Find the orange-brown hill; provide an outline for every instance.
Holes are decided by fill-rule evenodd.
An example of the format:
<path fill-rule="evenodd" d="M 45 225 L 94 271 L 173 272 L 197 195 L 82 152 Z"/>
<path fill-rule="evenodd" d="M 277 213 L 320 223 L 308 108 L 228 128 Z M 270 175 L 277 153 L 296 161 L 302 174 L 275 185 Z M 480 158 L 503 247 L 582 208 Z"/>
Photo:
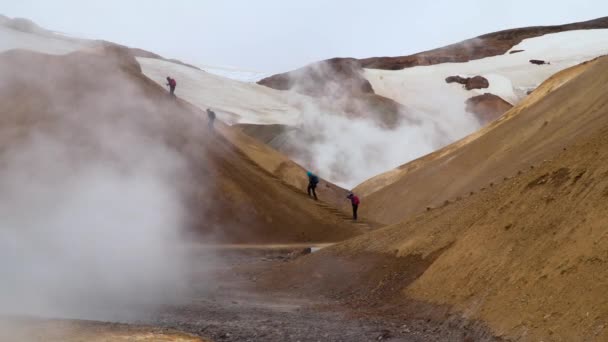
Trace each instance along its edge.
<path fill-rule="evenodd" d="M 502 168 L 489 168 L 483 159 L 496 159 L 490 163 L 517 164 L 514 176 L 442 207 L 411 216 L 408 220 L 349 240 L 282 267 L 281 276 L 289 285 L 356 302 L 358 312 L 371 308 L 378 313 L 388 315 L 417 312 L 415 317 L 449 321 L 455 316 L 485 323 L 495 335 L 510 340 L 539 341 L 608 341 L 608 301 L 605 295 L 608 285 L 608 101 L 606 85 L 608 81 L 608 57 L 566 71 L 539 89 L 527 108 L 511 111 L 501 124 L 468 144 L 454 148 L 453 159 L 468 155 L 467 172 L 503 175 Z M 435 174 L 425 184 L 431 188 L 434 181 L 445 185 L 446 174 L 433 162 L 419 167 Z M 532 168 L 525 164 L 540 157 L 542 151 L 551 151 L 551 157 Z M 463 176 L 465 171 L 452 165 L 454 177 Z M 304 275 L 316 281 L 293 283 L 290 279 L 301 280 Z M 423 189 L 409 195 L 423 195 Z"/>
<path fill-rule="evenodd" d="M 298 189 L 303 192 L 307 187 L 308 181 L 306 174 L 307 170 L 290 159 L 286 157 L 286 153 L 293 152 L 285 147 L 294 145 L 289 144 L 281 144 L 273 142 L 269 143 L 265 142 L 263 138 L 258 139 L 257 134 L 267 138 L 275 134 L 281 139 L 281 125 L 251 125 L 243 124 L 231 126 L 220 123 L 215 123 L 218 129 L 227 140 L 256 164 L 275 178 L 289 187 Z M 344 204 L 348 191 L 322 178 L 317 188 L 317 192 L 320 199 L 335 208 L 339 208 Z"/>
<path fill-rule="evenodd" d="M 364 204 L 360 209 L 366 216 L 384 223 L 397 223 L 430 207 L 437 207 L 485 187 L 495 184 L 525 168 L 550 158 L 566 146 L 600 128 L 606 117 L 602 109 L 607 102 L 605 87 L 608 76 L 604 69 L 608 61 L 606 57 L 562 71 L 546 81 L 521 103 L 481 130 L 444 148 L 366 181 L 354 189 L 364 197 Z"/>
<path fill-rule="evenodd" d="M 134 132 L 176 153 L 186 161 L 188 175 L 175 180 L 175 187 L 180 190 L 189 215 L 188 226 L 198 233 L 212 233 L 227 242 L 274 242 L 337 241 L 360 233 L 361 228 L 346 221 L 328 206 L 322 206 L 307 198 L 301 191 L 290 187 L 252 160 L 248 155 L 256 145 L 253 141 L 248 151 L 237 148 L 238 132 L 232 132 L 231 138 L 218 134 L 210 134 L 200 112 L 192 106 L 180 100 L 171 99 L 162 88 L 144 76 L 134 58 L 121 48 L 110 48 L 98 53 L 75 53 L 63 56 L 52 56 L 30 52 L 13 50 L 0 55 L 0 76 L 2 80 L 0 95 L 0 159 L 14 147 L 27 141 L 37 134 L 52 135 L 71 156 L 74 169 L 96 160 L 101 160 L 111 165 L 122 158 L 105 151 L 96 138 L 98 129 Z"/>

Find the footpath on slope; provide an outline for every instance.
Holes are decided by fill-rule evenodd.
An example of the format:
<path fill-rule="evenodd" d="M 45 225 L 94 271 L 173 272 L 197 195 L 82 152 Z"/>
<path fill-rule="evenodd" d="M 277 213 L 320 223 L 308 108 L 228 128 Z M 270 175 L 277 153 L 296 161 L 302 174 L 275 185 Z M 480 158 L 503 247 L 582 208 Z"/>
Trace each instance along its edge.
<path fill-rule="evenodd" d="M 326 202 L 321 199 L 316 201 L 310 198 L 304 189 L 300 189 L 276 175 L 260 165 L 256 162 L 238 146 L 224 135 L 229 134 L 243 134 L 238 132 L 230 131 L 230 127 L 220 122 L 216 121 L 215 130 L 213 133 L 213 138 L 219 138 L 225 146 L 229 147 L 233 152 L 237 154 L 250 166 L 262 173 L 266 175 L 274 181 L 298 196 L 303 200 L 311 202 L 320 209 L 342 220 L 351 225 L 356 226 L 365 230 L 371 230 L 382 226 L 381 224 L 365 219 L 358 218 L 356 221 L 349 215 Z M 197 107 L 182 99 L 177 100 L 198 113 L 200 117 L 204 118 L 205 114 Z M 323 193 L 321 190 L 318 194 L 319 197 L 323 198 Z M 302 178 L 305 178 L 303 174 Z"/>
<path fill-rule="evenodd" d="M 220 135 L 222 140 L 233 148 L 236 153 L 237 153 L 253 167 L 267 174 L 271 178 L 302 198 L 304 200 L 313 201 L 314 204 L 321 209 L 350 223 L 369 230 L 380 226 L 379 224 L 363 219 L 353 220 L 352 216 L 350 216 L 325 202 L 321 199 L 315 201 L 306 194 L 303 189 L 299 189 L 287 182 L 271 173 L 267 170 L 256 163 L 238 148 L 222 135 Z M 322 198 L 323 193 L 319 191 L 318 196 Z"/>

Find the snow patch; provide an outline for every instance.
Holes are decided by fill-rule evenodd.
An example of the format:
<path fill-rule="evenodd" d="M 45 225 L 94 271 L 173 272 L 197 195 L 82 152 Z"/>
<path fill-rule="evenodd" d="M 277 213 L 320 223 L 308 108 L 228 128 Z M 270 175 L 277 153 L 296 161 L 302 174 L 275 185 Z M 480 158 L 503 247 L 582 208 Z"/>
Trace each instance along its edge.
<path fill-rule="evenodd" d="M 202 109 L 211 108 L 215 110 L 219 119 L 228 123 L 278 124 L 293 125 L 297 122 L 300 112 L 301 102 L 313 101 L 308 97 L 290 92 L 279 91 L 253 83 L 240 82 L 200 70 L 170 62 L 156 59 L 137 57 L 145 75 L 159 84 L 165 86 L 165 77 L 170 76 L 177 80 L 176 95 Z"/>
<path fill-rule="evenodd" d="M 554 74 L 562 70 L 608 53 L 608 29 L 596 29 L 594 30 L 581 30 L 562 32 L 524 40 L 509 51 L 524 50 L 521 52 L 512 54 L 508 52 L 502 55 L 461 63 L 447 63 L 429 66 L 421 66 L 394 71 L 388 70 L 366 69 L 365 76 L 370 82 L 377 93 L 414 108 L 426 111 L 441 110 L 427 94 L 440 94 L 444 96 L 461 97 L 462 107 L 468 98 L 489 92 L 501 97 L 512 104 L 516 104 L 526 96 L 528 90 L 533 89 Z M 491 86 L 487 89 L 467 91 L 457 84 L 446 84 L 444 78 L 455 75 L 470 77 L 478 75 L 487 78 Z M 549 65 L 538 66 L 530 63 L 531 58 L 549 61 Z"/>

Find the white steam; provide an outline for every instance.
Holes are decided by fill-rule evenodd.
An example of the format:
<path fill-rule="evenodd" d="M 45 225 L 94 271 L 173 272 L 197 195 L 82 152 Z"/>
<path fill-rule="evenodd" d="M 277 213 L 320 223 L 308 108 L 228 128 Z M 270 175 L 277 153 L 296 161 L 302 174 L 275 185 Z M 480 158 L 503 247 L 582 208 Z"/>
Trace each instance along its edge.
<path fill-rule="evenodd" d="M 346 188 L 350 188 L 372 177 L 436 150 L 465 136 L 480 128 L 480 123 L 474 116 L 466 112 L 463 98 L 450 93 L 444 94 L 428 93 L 424 102 L 432 104 L 424 109 L 411 107 L 406 104 L 404 110 L 393 112 L 397 114 L 396 125 L 381 124 L 391 120 L 390 113 L 386 106 L 365 100 L 345 91 L 349 86 L 332 88 L 330 83 L 328 94 L 318 102 L 303 102 L 294 96 L 293 100 L 302 111 L 296 130 L 286 134 L 291 156 L 300 163 L 317 172 L 320 176 Z M 314 87 L 316 81 L 299 74 L 293 89 Z M 322 67 L 322 63 L 309 66 L 319 74 L 331 72 L 331 69 Z M 343 111 L 347 105 L 351 114 Z M 327 79 L 333 78 L 330 74 Z"/>
<path fill-rule="evenodd" d="M 351 188 L 369 178 L 436 150 L 475 130 L 480 124 L 473 118 L 467 123 L 466 118 L 470 116 L 463 113 L 463 120 L 449 127 L 452 122 L 427 117 L 417 124 L 402 122 L 398 127 L 391 129 L 381 127 L 373 120 L 362 118 L 349 118 L 342 115 L 312 110 L 304 111 L 295 144 L 307 152 L 311 160 L 302 159 L 296 156 L 297 160 L 317 171 L 321 176 L 346 188 Z M 296 141 L 311 141 L 304 145 Z M 308 135 L 314 135 L 314 139 Z"/>
<path fill-rule="evenodd" d="M 125 122 L 119 124 L 105 123 L 93 119 L 86 134 L 88 146 L 81 146 L 71 139 L 68 132 L 52 133 L 33 128 L 7 148 L 0 149 L 0 275 L 0 313 L 37 315 L 57 317 L 114 320 L 135 319 L 139 313 L 148 312 L 160 305 L 172 303 L 180 298 L 186 266 L 184 256 L 178 249 L 184 221 L 181 199 L 174 181 L 183 176 L 185 165 L 180 155 Z"/>

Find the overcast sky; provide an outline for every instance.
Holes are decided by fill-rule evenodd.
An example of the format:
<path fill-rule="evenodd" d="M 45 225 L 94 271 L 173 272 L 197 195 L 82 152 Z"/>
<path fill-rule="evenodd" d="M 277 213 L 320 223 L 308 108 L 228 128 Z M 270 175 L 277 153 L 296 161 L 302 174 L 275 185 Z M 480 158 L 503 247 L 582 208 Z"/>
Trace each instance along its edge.
<path fill-rule="evenodd" d="M 250 70 L 270 72 L 286 71 L 314 61 L 332 57 L 361 57 L 411 54 L 498 30 L 523 26 L 560 24 L 608 16 L 608 0 L 349 0 L 111 0 L 95 1 L 73 0 L 0 0 L 0 13 L 13 17 L 25 17 L 33 20 L 43 27 L 83 37 L 104 39 L 156 52 L 166 57 L 176 58 L 199 65 L 232 66 Z"/>

